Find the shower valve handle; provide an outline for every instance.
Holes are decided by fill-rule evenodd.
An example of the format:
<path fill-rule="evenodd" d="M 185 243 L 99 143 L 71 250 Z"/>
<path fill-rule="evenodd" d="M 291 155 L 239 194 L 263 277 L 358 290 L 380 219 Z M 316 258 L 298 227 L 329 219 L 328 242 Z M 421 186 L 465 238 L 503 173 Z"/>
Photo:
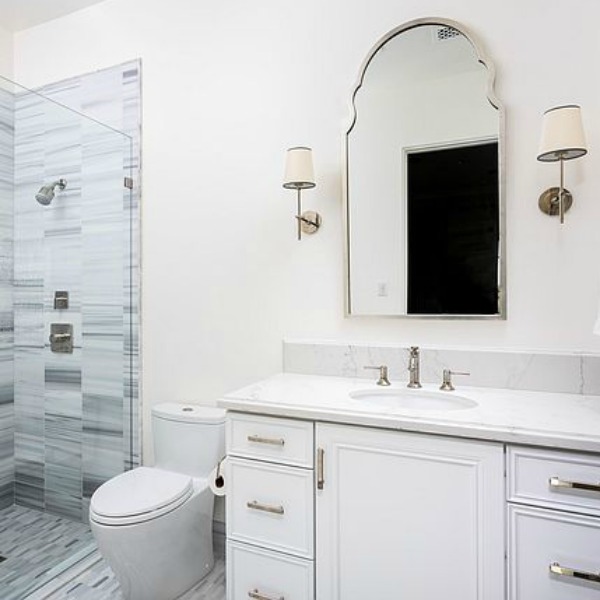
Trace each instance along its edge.
<path fill-rule="evenodd" d="M 53 333 L 49 335 L 49 340 L 51 343 L 56 342 L 66 341 L 70 339 L 72 334 L 68 333 Z"/>

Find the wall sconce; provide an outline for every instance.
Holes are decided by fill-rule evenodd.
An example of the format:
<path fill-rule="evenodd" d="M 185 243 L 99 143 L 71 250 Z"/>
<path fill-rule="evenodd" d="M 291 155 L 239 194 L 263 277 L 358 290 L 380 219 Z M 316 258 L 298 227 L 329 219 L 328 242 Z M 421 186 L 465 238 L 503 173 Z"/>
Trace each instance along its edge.
<path fill-rule="evenodd" d="M 565 105 L 549 109 L 544 113 L 542 137 L 537 160 L 544 162 L 553 162 L 560 161 L 560 187 L 552 187 L 544 191 L 539 198 L 538 204 L 541 211 L 551 216 L 560 215 L 560 224 L 564 223 L 564 213 L 570 209 L 573 201 L 572 195 L 564 186 L 564 161 L 578 158 L 585 155 L 587 151 L 581 116 L 580 106 L 574 105 Z"/>
<path fill-rule="evenodd" d="M 292 147 L 287 150 L 285 171 L 283 187 L 287 189 L 297 189 L 297 210 L 298 240 L 300 240 L 302 233 L 311 234 L 315 233 L 320 227 L 322 220 L 319 214 L 313 211 L 308 211 L 302 212 L 301 205 L 301 190 L 316 187 L 311 148 L 305 147 Z"/>

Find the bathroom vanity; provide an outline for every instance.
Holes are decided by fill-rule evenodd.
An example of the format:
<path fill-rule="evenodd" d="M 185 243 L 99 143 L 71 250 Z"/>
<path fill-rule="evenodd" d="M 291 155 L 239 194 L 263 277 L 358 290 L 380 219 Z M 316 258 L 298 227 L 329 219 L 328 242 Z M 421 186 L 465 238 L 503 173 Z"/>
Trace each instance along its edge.
<path fill-rule="evenodd" d="M 586 599 L 600 591 L 600 399 L 594 396 L 470 388 L 454 392 L 436 392 L 434 386 L 412 391 L 398 385 L 384 390 L 366 380 L 283 374 L 244 388 L 219 401 L 229 411 L 227 424 L 228 464 L 227 528 L 228 598 L 263 600 L 344 600 L 402 597 L 418 600 L 439 597 L 464 600 Z"/>

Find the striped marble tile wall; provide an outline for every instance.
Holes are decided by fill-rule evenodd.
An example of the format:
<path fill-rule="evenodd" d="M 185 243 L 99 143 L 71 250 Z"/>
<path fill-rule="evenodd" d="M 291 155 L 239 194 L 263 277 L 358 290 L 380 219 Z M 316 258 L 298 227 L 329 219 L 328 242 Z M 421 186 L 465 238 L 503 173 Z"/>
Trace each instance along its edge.
<path fill-rule="evenodd" d="M 103 481 L 139 463 L 139 418 L 137 387 L 138 334 L 137 329 L 137 280 L 138 190 L 124 187 L 124 175 L 138 179 L 140 115 L 140 64 L 135 62 L 47 86 L 39 90 L 46 98 L 32 93 L 17 94 L 15 117 L 15 494 L 18 504 L 85 521 L 91 494 Z M 52 353 L 48 341 L 50 323 L 73 323 L 75 347 L 72 354 Z M 69 182 L 48 207 L 40 206 L 33 197 L 41 185 L 63 178 Z M 70 306 L 66 311 L 53 309 L 53 295 L 56 290 L 69 290 Z"/>
<path fill-rule="evenodd" d="M 13 297 L 12 290 L 13 268 L 13 188 L 14 166 L 14 98 L 11 92 L 0 87 L 0 509 L 9 506 L 14 502 L 14 420 L 13 351 Z"/>

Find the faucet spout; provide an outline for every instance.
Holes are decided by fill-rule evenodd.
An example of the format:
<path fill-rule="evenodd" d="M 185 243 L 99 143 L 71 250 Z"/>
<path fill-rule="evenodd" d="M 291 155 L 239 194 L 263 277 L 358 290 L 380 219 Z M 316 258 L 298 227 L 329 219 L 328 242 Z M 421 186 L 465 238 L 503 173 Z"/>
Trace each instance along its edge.
<path fill-rule="evenodd" d="M 420 382 L 420 354 L 419 347 L 415 346 L 411 346 L 409 350 L 409 360 L 408 364 L 409 378 L 409 382 L 407 385 L 408 388 L 421 388 L 422 386 Z"/>

